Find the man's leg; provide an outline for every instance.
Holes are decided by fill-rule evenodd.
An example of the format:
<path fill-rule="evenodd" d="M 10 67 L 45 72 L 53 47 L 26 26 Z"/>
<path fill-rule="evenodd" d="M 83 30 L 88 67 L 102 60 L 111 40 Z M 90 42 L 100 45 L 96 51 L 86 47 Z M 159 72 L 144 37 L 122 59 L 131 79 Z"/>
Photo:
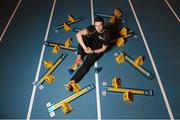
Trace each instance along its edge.
<path fill-rule="evenodd" d="M 73 65 L 76 64 L 83 62 L 84 57 L 86 54 L 84 51 L 84 50 L 80 44 L 78 42 L 78 50 L 76 59 Z M 75 81 L 74 80 L 70 80 L 68 84 L 64 84 L 64 87 L 71 91 L 72 91 L 72 84 L 75 84 Z M 84 42 L 87 46 L 88 45 L 88 41 L 87 38 L 84 38 Z"/>
<path fill-rule="evenodd" d="M 78 43 L 78 48 L 77 57 L 75 61 L 75 63 L 82 61 L 83 57 L 84 57 L 85 53 L 81 45 L 79 44 Z"/>
<path fill-rule="evenodd" d="M 65 84 L 64 87 L 69 90 L 72 91 L 73 90 L 72 85 L 81 81 L 82 79 L 89 70 L 91 67 L 95 62 L 96 61 L 103 55 L 101 54 L 97 54 L 93 53 L 95 54 L 88 54 L 87 57 L 82 65 L 71 79 L 68 84 Z"/>
<path fill-rule="evenodd" d="M 80 82 L 81 80 L 89 70 L 91 67 L 95 62 L 96 61 L 103 55 L 101 54 L 88 54 L 87 57 L 82 65 L 71 79 L 70 81 L 74 81 L 76 83 Z"/>

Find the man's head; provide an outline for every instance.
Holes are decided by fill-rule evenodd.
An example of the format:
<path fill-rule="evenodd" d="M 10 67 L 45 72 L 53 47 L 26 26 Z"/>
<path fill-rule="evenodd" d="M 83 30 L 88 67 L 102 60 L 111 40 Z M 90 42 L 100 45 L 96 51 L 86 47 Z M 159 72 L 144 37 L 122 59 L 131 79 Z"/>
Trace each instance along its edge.
<path fill-rule="evenodd" d="M 97 16 L 94 20 L 95 29 L 98 31 L 96 32 L 100 32 L 99 33 L 103 31 L 104 27 L 104 22 L 103 18 L 98 16 L 98 18 Z"/>

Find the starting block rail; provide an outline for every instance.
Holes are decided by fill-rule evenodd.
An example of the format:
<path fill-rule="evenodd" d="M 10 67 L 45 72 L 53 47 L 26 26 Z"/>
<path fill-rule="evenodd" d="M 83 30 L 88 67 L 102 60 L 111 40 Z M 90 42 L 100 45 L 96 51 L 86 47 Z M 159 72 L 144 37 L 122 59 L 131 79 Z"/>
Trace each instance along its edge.
<path fill-rule="evenodd" d="M 76 51 L 77 49 L 77 47 L 71 46 L 72 47 L 67 47 L 63 44 L 53 42 L 45 41 L 44 43 L 46 46 L 53 47 L 57 46 L 63 49 L 71 50 L 72 51 Z"/>
<path fill-rule="evenodd" d="M 146 70 L 140 65 L 139 65 L 134 61 L 136 60 L 134 60 L 127 55 L 123 50 L 119 49 L 118 52 L 114 53 L 114 56 L 115 58 L 119 56 L 120 55 L 124 56 L 124 59 L 131 65 L 135 68 L 146 77 L 150 79 L 153 79 L 154 75 Z"/>
<path fill-rule="evenodd" d="M 59 108 L 63 108 L 62 109 L 65 114 L 71 111 L 67 111 L 64 109 L 66 109 L 63 105 L 63 103 L 67 103 L 71 102 L 81 96 L 85 94 L 95 88 L 94 84 L 91 84 L 81 89 L 80 91 L 75 93 L 64 99 L 51 105 L 51 104 L 49 101 L 46 105 L 48 108 L 48 112 L 49 112 L 51 117 L 54 117 L 55 116 L 55 112 L 53 112 Z"/>
<path fill-rule="evenodd" d="M 112 79 L 112 86 L 108 86 L 106 82 L 103 82 L 103 85 L 106 86 L 106 90 L 104 91 L 102 91 L 102 95 L 106 96 L 108 91 L 109 92 L 123 93 L 123 100 L 126 102 L 133 102 L 133 96 L 134 94 L 138 95 L 153 96 L 153 90 L 147 89 L 141 89 L 129 88 L 125 88 L 121 87 L 121 83 L 120 80 L 121 82 L 120 78 L 115 77 L 115 78 Z"/>
<path fill-rule="evenodd" d="M 68 21 L 64 23 L 57 26 L 55 30 L 58 30 L 65 27 L 65 23 L 66 25 L 70 25 L 81 21 L 85 19 L 85 17 L 80 17 L 75 19 L 73 20 L 75 21 Z"/>
<path fill-rule="evenodd" d="M 95 15 L 98 16 L 109 18 L 111 18 L 113 16 L 111 15 L 98 12 L 96 12 Z"/>
<path fill-rule="evenodd" d="M 37 87 L 42 90 L 44 87 L 42 84 L 46 81 L 49 83 L 52 83 L 53 82 L 55 78 L 53 77 L 51 77 L 51 80 L 47 81 L 47 79 L 49 76 L 53 76 L 51 75 L 54 70 L 60 65 L 62 61 L 66 58 L 67 54 L 63 54 L 63 52 L 60 57 L 55 61 L 51 68 L 48 69 L 42 76 L 39 81 L 35 82 L 32 83 Z"/>
<path fill-rule="evenodd" d="M 103 18 L 108 18 L 109 19 L 109 23 L 115 23 L 118 21 L 116 20 L 121 20 L 121 23 L 125 23 L 125 19 L 123 18 L 122 20 L 122 11 L 118 9 L 114 9 L 114 13 L 111 15 L 99 12 L 95 12 L 95 15 L 98 16 L 105 17 Z"/>
<path fill-rule="evenodd" d="M 142 95 L 152 96 L 153 95 L 153 91 L 152 90 L 138 89 L 129 88 L 125 88 L 119 87 L 121 88 L 115 88 L 110 86 L 107 88 L 107 92 L 118 92 L 122 93 L 129 92 L 133 94 Z"/>

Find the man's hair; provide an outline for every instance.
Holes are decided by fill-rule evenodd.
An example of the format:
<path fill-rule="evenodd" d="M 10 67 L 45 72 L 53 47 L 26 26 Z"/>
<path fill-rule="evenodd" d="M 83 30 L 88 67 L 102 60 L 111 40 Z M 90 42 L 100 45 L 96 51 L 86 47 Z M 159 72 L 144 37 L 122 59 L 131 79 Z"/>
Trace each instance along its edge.
<path fill-rule="evenodd" d="M 103 25 L 104 23 L 104 21 L 102 17 L 98 16 L 94 19 L 94 22 L 102 22 Z"/>

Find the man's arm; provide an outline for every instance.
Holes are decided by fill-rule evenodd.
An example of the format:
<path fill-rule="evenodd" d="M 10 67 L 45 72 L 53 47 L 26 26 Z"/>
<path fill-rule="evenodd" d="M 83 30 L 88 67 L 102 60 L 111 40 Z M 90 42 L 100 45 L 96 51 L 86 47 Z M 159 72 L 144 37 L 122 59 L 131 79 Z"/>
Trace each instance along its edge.
<path fill-rule="evenodd" d="M 80 30 L 76 35 L 78 43 L 80 44 L 86 53 L 90 52 L 89 51 L 89 48 L 85 45 L 83 40 L 83 36 L 86 36 L 88 34 L 88 30 L 86 29 L 82 29 L 84 30 Z"/>
<path fill-rule="evenodd" d="M 106 51 L 106 50 L 108 46 L 109 45 L 103 45 L 102 48 L 95 50 L 94 49 L 94 53 L 100 53 Z"/>

